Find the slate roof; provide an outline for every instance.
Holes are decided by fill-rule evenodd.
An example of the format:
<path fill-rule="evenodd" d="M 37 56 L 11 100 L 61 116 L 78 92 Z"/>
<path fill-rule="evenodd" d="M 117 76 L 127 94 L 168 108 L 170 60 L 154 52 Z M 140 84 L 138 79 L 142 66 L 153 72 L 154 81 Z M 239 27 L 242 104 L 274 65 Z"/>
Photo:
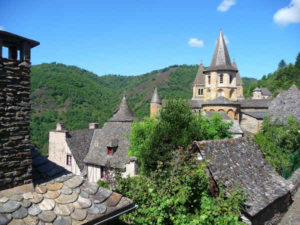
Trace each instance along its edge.
<path fill-rule="evenodd" d="M 243 84 L 243 82 L 240 75 L 239 70 L 236 74 L 236 85 L 238 86 L 242 86 Z M 234 60 L 232 66 L 237 70 L 238 70 L 237 65 L 235 61 Z"/>
<path fill-rule="evenodd" d="M 242 113 L 257 119 L 265 119 L 263 118 L 267 115 L 267 111 L 248 111 L 242 110 Z"/>
<path fill-rule="evenodd" d="M 157 88 L 155 88 L 151 101 L 151 103 L 157 103 L 161 104 L 162 103 L 158 94 Z"/>
<path fill-rule="evenodd" d="M 238 100 L 238 101 L 241 105 L 242 110 L 244 108 L 257 108 L 268 109 L 269 105 L 271 101 L 271 99 L 245 99 L 241 100 Z"/>
<path fill-rule="evenodd" d="M 214 53 L 213 58 L 210 65 L 205 71 L 225 70 L 237 71 L 237 69 L 232 66 L 230 58 L 226 45 L 223 35 L 222 30 L 220 30 L 219 35 Z"/>
<path fill-rule="evenodd" d="M 53 224 L 57 225 L 86 224 L 94 224 L 98 222 L 102 222 L 106 219 L 120 213 L 121 214 L 136 208 L 131 200 L 119 194 L 98 186 L 97 184 L 91 183 L 81 176 L 76 176 L 50 161 L 44 157 L 34 148 L 32 148 L 33 168 L 33 178 L 36 185 L 34 191 L 21 194 L 16 194 L 9 196 L 0 196 L 0 220 L 1 224 L 6 224 L 10 222 L 10 224 Z"/>
<path fill-rule="evenodd" d="M 201 108 L 203 103 L 203 100 L 195 100 L 193 99 L 189 101 L 190 104 L 192 108 Z"/>
<path fill-rule="evenodd" d="M 90 149 L 84 161 L 86 163 L 101 166 L 106 166 L 108 162 L 112 166 L 123 169 L 130 161 L 130 157 L 128 155 L 127 150 L 130 144 L 128 139 L 127 139 L 126 135 L 130 133 L 131 126 L 131 122 L 108 122 L 104 124 L 102 129 L 95 130 L 93 138 L 91 144 Z M 118 140 L 118 146 L 115 152 L 111 155 L 107 155 L 107 147 L 111 145 L 112 141 L 116 139 Z"/>
<path fill-rule="evenodd" d="M 202 106 L 203 105 L 240 105 L 240 103 L 239 102 L 235 102 L 228 99 L 222 96 L 220 96 L 212 100 L 207 100 L 209 101 L 203 102 Z"/>
<path fill-rule="evenodd" d="M 89 150 L 89 148 L 92 138 L 94 131 L 94 129 L 84 129 L 82 130 L 77 130 L 68 132 L 66 140 L 72 154 L 80 170 L 82 171 L 84 167 L 84 165 L 83 161 Z"/>
<path fill-rule="evenodd" d="M 135 119 L 132 112 L 127 103 L 125 96 L 124 96 L 118 109 L 116 110 L 114 115 L 113 116 L 109 121 L 114 122 L 131 122 Z"/>
<path fill-rule="evenodd" d="M 208 160 L 209 164 L 208 168 L 214 179 L 218 185 L 224 182 L 227 191 L 230 193 L 235 185 L 237 184 L 243 189 L 248 197 L 245 203 L 246 204 L 245 211 L 248 214 L 253 217 L 277 199 L 289 193 L 289 182 L 277 174 L 272 166 L 268 162 L 252 138 L 248 137 L 243 137 L 234 139 L 222 140 L 204 141 L 195 143 L 200 151 L 200 153 L 204 159 Z"/>
<path fill-rule="evenodd" d="M 222 111 L 216 112 L 207 111 L 202 113 L 205 113 L 203 114 L 209 117 L 211 117 L 215 114 L 219 114 L 222 118 L 223 119 L 227 120 L 231 120 L 231 119 L 226 113 Z"/>
<path fill-rule="evenodd" d="M 258 87 L 253 90 L 254 91 L 260 91 L 261 92 L 263 96 L 272 96 L 272 94 L 268 88 L 263 88 L 265 87 L 259 88 Z"/>
<path fill-rule="evenodd" d="M 290 89 L 286 91 L 280 92 L 275 99 L 272 100 L 269 107 L 269 114 L 273 122 L 277 117 L 280 122 L 286 122 L 287 120 L 287 116 L 289 115 L 293 115 L 297 118 L 296 119 L 300 121 L 300 92 L 296 86 L 297 85 L 292 85 Z"/>
<path fill-rule="evenodd" d="M 193 84 L 196 85 L 203 85 L 204 87 L 205 83 L 205 79 L 204 68 L 202 63 L 200 63 L 195 79 Z"/>

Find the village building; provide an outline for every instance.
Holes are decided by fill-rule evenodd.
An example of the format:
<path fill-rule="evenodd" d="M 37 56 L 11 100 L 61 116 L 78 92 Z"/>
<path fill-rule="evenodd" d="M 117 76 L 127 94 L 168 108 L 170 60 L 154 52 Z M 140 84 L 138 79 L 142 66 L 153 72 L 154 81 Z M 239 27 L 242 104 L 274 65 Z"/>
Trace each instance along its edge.
<path fill-rule="evenodd" d="M 263 88 L 265 87 L 259 88 L 258 87 L 253 90 L 253 94 L 252 99 L 267 99 L 272 97 L 272 93 L 270 92 L 268 88 Z"/>
<path fill-rule="evenodd" d="M 135 118 L 133 114 L 126 101 L 124 96 L 119 108 L 115 113 L 111 119 L 103 125 L 102 129 L 96 129 L 93 136 L 88 153 L 84 160 L 85 165 L 86 163 L 87 169 L 88 179 L 95 182 L 101 179 L 105 180 L 108 173 L 113 171 L 107 171 L 113 169 L 117 169 L 121 173 L 122 177 L 133 176 L 137 175 L 137 165 L 134 157 L 129 157 L 127 150 L 128 150 L 130 144 L 128 138 L 131 129 L 131 125 Z"/>
<path fill-rule="evenodd" d="M 207 174 L 211 177 L 212 185 L 214 188 L 213 192 L 218 192 L 220 185 L 224 185 L 228 194 L 231 194 L 233 190 L 241 189 L 245 191 L 246 198 L 245 207 L 241 210 L 246 218 L 245 221 L 250 221 L 253 225 L 268 224 L 267 221 L 271 220 L 276 214 L 285 212 L 291 203 L 291 195 L 290 191 L 293 186 L 293 184 L 277 174 L 273 167 L 269 163 L 258 146 L 251 137 L 244 137 L 240 138 L 223 140 L 218 140 L 194 142 L 193 148 L 199 153 L 199 159 L 208 161 Z"/>
<path fill-rule="evenodd" d="M 63 224 L 67 225 L 76 224 L 104 224 L 113 219 L 136 208 L 135 204 L 129 199 L 119 194 L 90 182 L 82 176 L 74 175 L 62 167 L 49 160 L 40 153 L 33 145 L 29 137 L 30 125 L 29 127 L 31 106 L 30 97 L 30 69 L 31 65 L 30 60 L 31 48 L 38 46 L 40 43 L 5 31 L 0 31 L 0 135 L 0 225 L 13 224 Z M 3 58 L 2 51 L 3 46 L 8 48 L 8 58 Z M 58 126 L 58 130 L 62 132 L 64 126 Z"/>
<path fill-rule="evenodd" d="M 258 132 L 261 126 L 263 119 L 268 111 L 268 107 L 271 101 L 270 94 L 265 88 L 261 88 L 263 96 L 269 96 L 265 97 L 252 99 L 245 99 L 243 95 L 243 84 L 236 62 L 231 63 L 231 61 L 223 35 L 222 29 L 219 34 L 212 60 L 210 66 L 206 68 L 200 63 L 195 79 L 192 85 L 192 90 L 193 94 L 190 102 L 193 112 L 197 113 L 201 111 L 204 112 L 225 113 L 232 120 L 248 133 L 254 133 Z M 162 105 L 161 101 L 151 101 L 150 110 L 150 116 L 154 117 Z M 157 89 L 156 89 L 153 96 L 158 96 Z"/>

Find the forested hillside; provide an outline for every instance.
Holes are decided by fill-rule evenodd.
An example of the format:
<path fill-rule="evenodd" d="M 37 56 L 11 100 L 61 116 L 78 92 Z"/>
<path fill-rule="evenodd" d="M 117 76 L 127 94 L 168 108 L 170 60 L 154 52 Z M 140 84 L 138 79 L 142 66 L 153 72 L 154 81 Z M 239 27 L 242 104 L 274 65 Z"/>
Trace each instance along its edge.
<path fill-rule="evenodd" d="M 249 89 L 247 94 L 252 93 L 252 90 L 257 87 L 267 87 L 273 94 L 273 96 L 276 96 L 280 91 L 289 89 L 292 84 L 296 84 L 297 87 L 300 88 L 300 53 L 299 53 L 294 64 L 291 63 L 287 65 L 284 60 L 281 60 L 278 65 L 278 69 L 274 72 L 267 75 L 264 75 L 261 80 L 260 80 L 256 83 L 252 84 L 250 88 Z"/>
<path fill-rule="evenodd" d="M 112 116 L 113 112 L 119 105 L 122 95 L 126 95 L 130 106 L 136 117 L 141 118 L 149 115 L 149 104 L 155 87 L 158 87 L 159 95 L 163 98 L 181 98 L 188 99 L 192 97 L 192 92 L 191 85 L 195 77 L 198 67 L 197 65 L 183 65 L 179 66 L 175 65 L 138 76 L 129 76 L 111 75 L 99 76 L 83 69 L 73 66 L 67 66 L 63 64 L 54 63 L 33 66 L 31 70 L 31 92 L 32 106 L 31 129 L 31 139 L 46 155 L 48 147 L 48 134 L 49 130 L 54 129 L 56 123 L 60 121 L 65 123 L 68 130 L 80 129 L 87 128 L 89 122 L 98 122 L 100 126 Z M 251 83 L 256 82 L 254 78 L 243 78 L 244 84 L 244 90 L 246 94 Z"/>

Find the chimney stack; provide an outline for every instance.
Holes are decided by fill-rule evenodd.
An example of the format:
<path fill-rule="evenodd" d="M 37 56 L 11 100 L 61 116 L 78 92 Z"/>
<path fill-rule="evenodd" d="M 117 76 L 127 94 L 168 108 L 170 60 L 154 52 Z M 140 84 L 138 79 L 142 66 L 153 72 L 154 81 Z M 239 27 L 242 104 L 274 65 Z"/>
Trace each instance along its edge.
<path fill-rule="evenodd" d="M 98 129 L 99 125 L 98 123 L 89 123 L 89 129 Z"/>
<path fill-rule="evenodd" d="M 0 115 L 0 175 L 0 192 L 11 188 L 15 188 L 18 190 L 24 190 L 25 186 L 28 187 L 32 182 L 32 160 L 30 147 L 31 143 L 29 137 L 30 125 L 30 111 L 31 107 L 30 102 L 30 56 L 31 48 L 36 47 L 40 43 L 5 31 L 0 31 Z M 2 48 L 4 47 L 8 48 L 8 58 L 4 58 L 2 54 Z"/>

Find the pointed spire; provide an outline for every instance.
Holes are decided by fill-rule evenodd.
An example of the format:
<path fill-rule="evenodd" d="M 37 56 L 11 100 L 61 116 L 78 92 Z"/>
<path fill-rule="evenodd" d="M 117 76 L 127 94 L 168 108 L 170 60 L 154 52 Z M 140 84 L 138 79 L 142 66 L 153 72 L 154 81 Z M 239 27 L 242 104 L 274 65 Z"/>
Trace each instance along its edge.
<path fill-rule="evenodd" d="M 201 62 L 198 69 L 194 82 L 194 86 L 195 84 L 198 85 L 205 85 L 205 78 L 204 71 L 204 67 L 202 63 L 202 60 Z"/>
<path fill-rule="evenodd" d="M 239 86 L 243 85 L 243 82 L 241 78 L 240 74 L 238 70 L 237 65 L 235 61 L 235 60 L 234 58 L 232 65 L 238 72 L 236 74 L 236 85 Z"/>
<path fill-rule="evenodd" d="M 233 71 L 237 70 L 232 66 L 230 58 L 226 45 L 221 28 L 219 34 L 219 35 L 216 46 L 211 64 L 207 71 L 218 70 L 235 70 Z"/>
<path fill-rule="evenodd" d="M 115 112 L 113 116 L 109 121 L 112 122 L 131 122 L 135 119 L 133 114 L 127 103 L 125 95 L 123 95 L 123 98 L 120 104 L 119 109 Z"/>
<path fill-rule="evenodd" d="M 157 103 L 161 104 L 162 103 L 159 97 L 158 93 L 157 88 L 155 88 L 151 101 L 151 103 Z"/>

